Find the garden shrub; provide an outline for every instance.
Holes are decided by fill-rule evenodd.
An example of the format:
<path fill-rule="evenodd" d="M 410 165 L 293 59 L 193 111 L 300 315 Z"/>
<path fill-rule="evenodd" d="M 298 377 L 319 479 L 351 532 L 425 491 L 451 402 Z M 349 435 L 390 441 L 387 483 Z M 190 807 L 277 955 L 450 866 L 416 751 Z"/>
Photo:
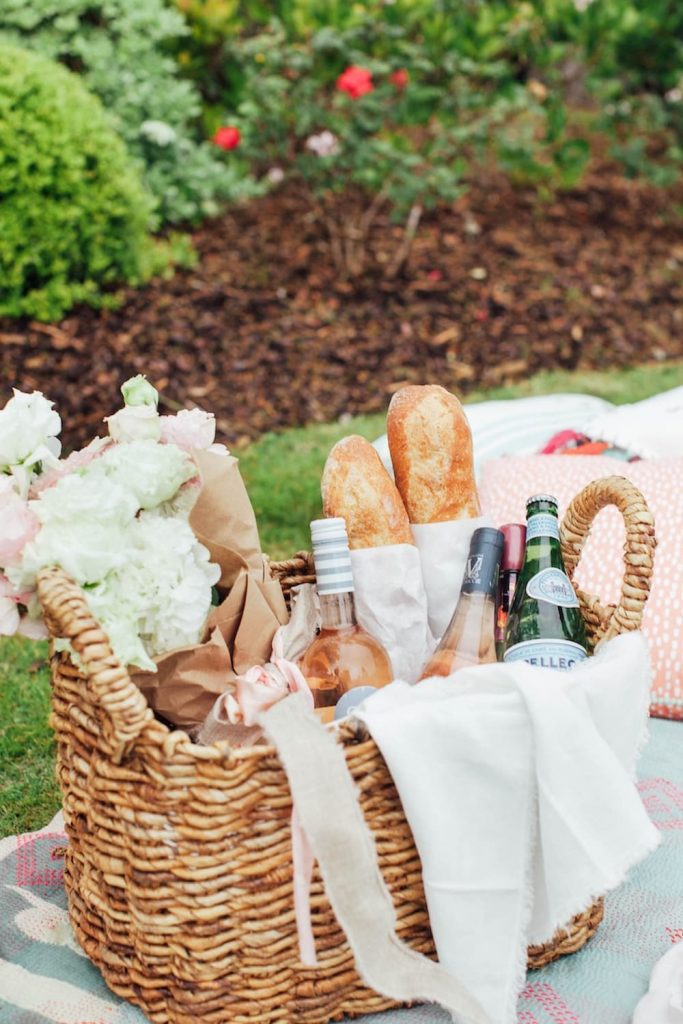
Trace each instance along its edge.
<path fill-rule="evenodd" d="M 240 151 L 251 160 L 255 172 L 276 182 L 291 177 L 309 189 L 313 211 L 329 232 L 333 255 L 340 270 L 350 277 L 360 277 L 367 265 L 369 231 L 380 210 L 387 209 L 403 227 L 403 236 L 382 272 L 394 277 L 406 259 L 423 210 L 454 200 L 465 187 L 465 174 L 472 161 L 497 151 L 513 171 L 522 164 L 528 177 L 554 174 L 574 182 L 583 153 L 567 151 L 561 112 L 551 106 L 541 85 L 516 82 L 498 64 L 479 64 L 453 55 L 446 61 L 433 62 L 423 44 L 397 26 L 365 20 L 342 32 L 326 27 L 304 42 L 290 42 L 284 27 L 273 22 L 265 31 L 226 43 L 225 58 L 241 71 L 241 97 L 232 129 L 240 132 Z M 366 195 L 364 208 L 354 217 L 343 197 L 350 191 Z"/>
<path fill-rule="evenodd" d="M 514 181 L 557 188 L 575 185 L 588 163 L 594 139 L 606 136 L 612 140 L 611 153 L 629 175 L 645 174 L 662 185 L 677 179 L 683 159 L 683 3 L 664 0 L 486 0 L 268 0 L 174 0 L 188 19 L 192 35 L 182 43 L 181 59 L 212 110 L 234 111 L 247 96 L 252 84 L 235 52 L 234 39 L 258 36 L 276 19 L 288 44 L 311 44 L 322 37 L 362 39 L 363 65 L 373 58 L 399 67 L 407 63 L 406 48 L 417 46 L 431 67 L 431 84 L 461 81 L 503 105 L 512 99 L 520 107 L 520 88 L 532 89 L 536 102 L 532 117 L 503 119 L 489 139 L 502 167 Z M 344 70 L 343 47 L 327 50 L 327 65 L 317 64 L 315 74 L 329 85 Z"/>
<path fill-rule="evenodd" d="M 228 164 L 207 141 L 201 141 L 201 102 L 196 86 L 180 77 L 178 65 L 169 51 L 170 44 L 188 31 L 183 17 L 160 0 L 30 0 L 2 0 L 0 7 L 0 34 L 22 46 L 40 51 L 82 74 L 89 89 L 97 95 L 110 113 L 131 154 L 143 162 L 145 183 L 157 202 L 157 212 L 162 223 L 187 223 L 217 212 L 217 200 L 240 195 L 247 190 L 234 164 Z"/>
<path fill-rule="evenodd" d="M 576 32 L 579 48 L 584 55 L 589 88 L 599 107 L 598 129 L 613 139 L 612 154 L 622 165 L 629 176 L 645 175 L 658 184 L 667 185 L 679 181 L 683 159 L 683 5 L 669 0 L 648 0 L 647 4 L 633 0 L 593 0 L 582 13 Z"/>
<path fill-rule="evenodd" d="M 148 234 L 153 205 L 124 146 L 113 129 L 98 99 L 89 93 L 79 77 L 41 55 L 0 42 L 0 315 L 27 315 L 45 320 L 58 319 L 74 302 L 102 303 L 102 289 L 121 282 L 138 283 L 157 268 L 154 244 Z"/>

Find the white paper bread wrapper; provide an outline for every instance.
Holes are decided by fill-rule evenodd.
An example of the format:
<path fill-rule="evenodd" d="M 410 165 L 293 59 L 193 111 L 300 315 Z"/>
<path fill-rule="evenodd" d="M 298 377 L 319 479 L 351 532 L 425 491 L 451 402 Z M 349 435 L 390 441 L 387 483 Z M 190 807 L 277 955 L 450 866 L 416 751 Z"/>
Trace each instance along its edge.
<path fill-rule="evenodd" d="M 351 550 L 351 557 L 355 591 L 356 612 L 359 623 L 381 642 L 390 656 L 395 678 L 411 683 L 416 681 L 435 644 L 428 626 L 427 597 L 423 583 L 420 558 L 417 548 L 406 543 L 373 548 Z"/>
<path fill-rule="evenodd" d="M 492 525 L 489 516 L 426 524 L 413 524 L 411 527 L 421 563 L 423 580 L 427 598 L 429 627 L 436 643 L 440 639 L 449 623 L 456 605 L 462 582 L 472 534 L 478 528 Z"/>

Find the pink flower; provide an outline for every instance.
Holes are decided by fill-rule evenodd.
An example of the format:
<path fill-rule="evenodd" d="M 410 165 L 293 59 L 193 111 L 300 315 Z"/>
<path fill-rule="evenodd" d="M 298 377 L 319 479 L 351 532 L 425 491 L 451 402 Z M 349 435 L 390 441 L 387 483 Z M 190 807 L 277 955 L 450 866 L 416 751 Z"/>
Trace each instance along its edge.
<path fill-rule="evenodd" d="M 0 566 L 5 567 L 18 563 L 23 547 L 37 534 L 39 527 L 39 521 L 26 502 L 18 495 L 14 489 L 11 478 L 4 476 L 0 478 Z"/>
<path fill-rule="evenodd" d="M 248 726 L 255 725 L 258 715 L 272 706 L 290 693 L 302 692 L 313 708 L 313 699 L 309 686 L 299 668 L 293 663 L 284 659 L 276 660 L 263 666 L 255 666 L 236 679 L 235 696 L 230 695 L 226 703 L 227 717 L 232 724 L 242 723 Z"/>
<path fill-rule="evenodd" d="M 214 416 L 199 409 L 183 409 L 173 416 L 164 416 L 160 417 L 161 431 L 161 439 L 163 443 L 174 444 L 185 450 L 206 449 L 214 443 L 216 426 Z"/>
<path fill-rule="evenodd" d="M 328 130 L 325 130 L 319 134 L 310 136 L 306 142 L 306 148 L 310 150 L 320 157 L 324 157 L 336 155 L 339 151 L 339 142 L 336 136 Z"/>
<path fill-rule="evenodd" d="M 30 496 L 35 497 L 56 484 L 58 480 L 72 472 L 87 466 L 107 449 L 113 442 L 111 438 L 96 437 L 82 450 L 73 452 L 65 459 L 60 461 L 55 468 L 40 475 L 32 484 Z"/>
<path fill-rule="evenodd" d="M 213 143 L 220 148 L 227 151 L 233 150 L 239 146 L 241 141 L 241 134 L 239 128 L 232 126 L 222 126 L 214 134 L 212 138 Z"/>
<path fill-rule="evenodd" d="M 371 72 L 363 67 L 353 65 L 347 68 L 338 78 L 336 84 L 336 88 L 340 91 L 345 92 L 353 99 L 357 99 L 370 92 L 374 89 Z"/>
<path fill-rule="evenodd" d="M 17 593 L 6 576 L 0 573 L 0 636 L 10 636 L 17 633 L 31 639 L 44 639 L 49 635 L 42 617 L 33 617 L 40 614 L 40 607 L 37 602 L 36 594 L 34 590 Z M 19 605 L 32 606 L 32 614 L 21 615 Z"/>
<path fill-rule="evenodd" d="M 400 68 L 391 73 L 388 80 L 395 86 L 397 90 L 401 91 L 406 88 L 410 78 L 408 71 L 404 68 Z"/>
<path fill-rule="evenodd" d="M 0 636 L 9 636 L 14 635 L 17 631 L 19 626 L 20 618 L 18 606 L 12 586 L 9 581 L 5 576 L 0 576 Z"/>
<path fill-rule="evenodd" d="M 20 618 L 19 626 L 17 630 L 18 634 L 27 638 L 35 640 L 44 639 L 48 638 L 49 633 L 43 619 L 35 619 L 25 615 Z"/>

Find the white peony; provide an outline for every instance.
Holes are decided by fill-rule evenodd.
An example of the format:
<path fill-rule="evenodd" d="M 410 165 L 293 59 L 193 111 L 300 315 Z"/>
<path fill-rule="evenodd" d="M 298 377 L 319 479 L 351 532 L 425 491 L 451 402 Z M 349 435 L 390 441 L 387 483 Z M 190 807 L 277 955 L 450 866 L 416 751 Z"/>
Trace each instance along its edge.
<path fill-rule="evenodd" d="M 161 434 L 161 427 L 159 414 L 155 407 L 147 405 L 130 405 L 123 408 L 113 415 L 106 418 L 110 437 L 116 442 L 123 443 L 141 440 L 159 441 Z"/>
<path fill-rule="evenodd" d="M 85 471 L 61 479 L 29 505 L 41 524 L 40 532 L 24 547 L 21 565 L 7 569 L 7 575 L 17 590 L 32 589 L 39 569 L 58 564 L 82 585 L 92 584 L 123 563 L 126 557 L 127 530 L 137 514 L 139 506 L 136 497 L 124 487 L 102 475 Z"/>
<path fill-rule="evenodd" d="M 211 604 L 211 589 L 219 580 L 221 573 L 220 567 L 210 562 L 209 552 L 196 538 L 189 524 L 178 519 L 164 518 L 153 512 L 141 514 L 136 525 L 136 541 L 140 564 L 153 566 L 153 573 L 149 580 L 140 632 L 150 654 L 159 654 L 170 649 L 199 641 Z"/>
<path fill-rule="evenodd" d="M 56 438 L 61 429 L 61 420 L 52 403 L 39 392 L 28 394 L 14 389 L 13 396 L 0 412 L 0 471 L 11 472 L 15 466 L 33 470 L 39 463 L 42 467 L 56 465 L 61 451 L 61 442 Z M 22 478 L 22 493 L 26 489 Z"/>
<path fill-rule="evenodd" d="M 122 662 L 150 670 L 156 670 L 152 658 L 171 649 L 199 642 L 211 604 L 211 588 L 220 578 L 220 568 L 209 561 L 209 553 L 196 539 L 188 523 L 180 519 L 166 518 L 155 512 L 142 512 L 128 532 L 127 563 L 87 592 L 88 603 L 110 638 L 115 652 Z"/>
<path fill-rule="evenodd" d="M 18 590 L 33 587 L 38 573 L 44 567 L 59 565 L 81 585 L 89 585 L 99 580 L 110 571 L 125 562 L 127 534 L 125 527 L 105 522 L 90 521 L 86 519 L 66 523 L 57 521 L 44 526 L 35 540 L 26 546 L 21 566 L 7 568 L 7 574 Z"/>
<path fill-rule="evenodd" d="M 66 526 L 76 522 L 126 525 L 134 518 L 139 508 L 138 499 L 129 489 L 125 480 L 116 479 L 115 474 L 110 477 L 98 469 L 105 456 L 103 456 L 88 468 L 62 478 L 52 487 L 42 492 L 39 499 L 30 502 L 29 506 L 43 525 L 62 521 Z"/>
<path fill-rule="evenodd" d="M 111 438 L 115 441 L 123 443 L 139 440 L 159 441 L 161 434 L 160 418 L 157 411 L 158 393 L 143 375 L 138 375 L 127 380 L 121 388 L 125 403 L 124 408 L 113 415 L 105 418 Z"/>
<path fill-rule="evenodd" d="M 152 509 L 173 498 L 184 483 L 197 475 L 197 467 L 189 456 L 175 445 L 163 445 L 147 440 L 112 446 L 93 465 L 87 479 L 105 476 L 116 484 L 127 489 L 134 497 L 140 509 Z"/>

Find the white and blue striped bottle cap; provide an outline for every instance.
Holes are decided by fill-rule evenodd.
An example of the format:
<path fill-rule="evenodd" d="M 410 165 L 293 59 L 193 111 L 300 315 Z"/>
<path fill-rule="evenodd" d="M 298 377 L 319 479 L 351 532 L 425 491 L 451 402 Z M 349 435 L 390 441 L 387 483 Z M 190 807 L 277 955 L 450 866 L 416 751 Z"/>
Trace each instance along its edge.
<path fill-rule="evenodd" d="M 346 524 L 344 518 L 326 518 L 312 521 L 310 525 L 314 559 L 316 571 L 318 594 L 353 593 L 354 587 Z"/>

